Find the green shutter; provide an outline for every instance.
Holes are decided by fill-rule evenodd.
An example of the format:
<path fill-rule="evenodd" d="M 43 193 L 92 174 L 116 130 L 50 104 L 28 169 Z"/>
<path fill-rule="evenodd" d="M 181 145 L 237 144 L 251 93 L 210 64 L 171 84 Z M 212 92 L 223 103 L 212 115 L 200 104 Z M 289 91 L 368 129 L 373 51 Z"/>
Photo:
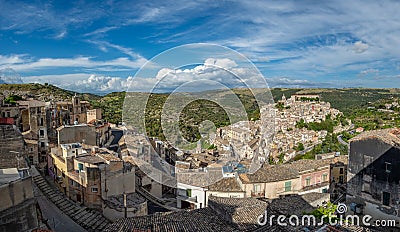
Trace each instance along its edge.
<path fill-rule="evenodd" d="M 285 181 L 285 192 L 287 192 L 291 191 L 291 181 L 287 181 L 286 183 Z"/>

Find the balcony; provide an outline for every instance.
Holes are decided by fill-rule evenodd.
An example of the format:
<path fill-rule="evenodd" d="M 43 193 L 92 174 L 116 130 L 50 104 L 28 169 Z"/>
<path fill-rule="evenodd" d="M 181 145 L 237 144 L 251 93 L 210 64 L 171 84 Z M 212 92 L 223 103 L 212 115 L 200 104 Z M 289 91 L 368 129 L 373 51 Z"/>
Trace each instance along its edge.
<path fill-rule="evenodd" d="M 307 191 L 320 188 L 325 187 L 329 187 L 329 181 L 324 181 L 326 182 L 323 182 L 307 186 L 304 186 L 302 189 L 302 191 Z"/>
<path fill-rule="evenodd" d="M 251 197 L 265 197 L 265 191 L 251 191 Z"/>

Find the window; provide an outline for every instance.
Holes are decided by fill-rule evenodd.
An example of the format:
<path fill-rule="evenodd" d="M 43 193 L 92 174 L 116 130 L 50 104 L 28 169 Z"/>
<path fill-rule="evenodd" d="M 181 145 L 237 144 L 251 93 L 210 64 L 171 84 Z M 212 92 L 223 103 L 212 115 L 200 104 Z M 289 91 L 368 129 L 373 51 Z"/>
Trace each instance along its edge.
<path fill-rule="evenodd" d="M 10 112 L 7 112 L 7 117 L 11 117 L 11 116 Z"/>
<path fill-rule="evenodd" d="M 343 176 L 339 176 L 339 183 L 342 184 L 344 183 L 344 177 Z"/>
<path fill-rule="evenodd" d="M 328 174 L 326 173 L 325 172 L 322 176 L 322 182 L 326 182 L 328 179 Z"/>
<path fill-rule="evenodd" d="M 45 147 L 45 143 L 43 142 L 40 143 L 41 148 L 44 148 Z"/>
<path fill-rule="evenodd" d="M 307 177 L 306 180 L 306 186 L 310 186 L 311 184 L 311 177 Z"/>
<path fill-rule="evenodd" d="M 389 206 L 390 204 L 390 193 L 386 192 L 382 192 L 382 204 L 386 206 Z"/>
<path fill-rule="evenodd" d="M 255 184 L 253 187 L 254 192 L 256 193 L 261 191 L 261 186 L 259 184 Z"/>
<path fill-rule="evenodd" d="M 40 137 L 44 137 L 44 130 L 40 130 L 40 131 L 39 134 L 40 132 Z"/>
<path fill-rule="evenodd" d="M 40 118 L 40 126 L 43 126 L 44 122 L 43 118 Z"/>
<path fill-rule="evenodd" d="M 285 181 L 285 192 L 288 192 L 292 190 L 291 181 L 287 181 L 286 183 Z"/>
<path fill-rule="evenodd" d="M 340 168 L 340 174 L 343 174 L 344 172 L 344 168 Z"/>
<path fill-rule="evenodd" d="M 82 171 L 83 169 L 83 163 L 78 163 L 78 167 L 79 171 Z"/>
<path fill-rule="evenodd" d="M 97 193 L 98 192 L 98 188 L 96 187 L 92 187 L 91 191 L 92 189 L 92 192 Z"/>
<path fill-rule="evenodd" d="M 187 197 L 191 197 L 192 196 L 191 192 L 192 193 L 191 189 L 187 189 L 186 192 Z"/>

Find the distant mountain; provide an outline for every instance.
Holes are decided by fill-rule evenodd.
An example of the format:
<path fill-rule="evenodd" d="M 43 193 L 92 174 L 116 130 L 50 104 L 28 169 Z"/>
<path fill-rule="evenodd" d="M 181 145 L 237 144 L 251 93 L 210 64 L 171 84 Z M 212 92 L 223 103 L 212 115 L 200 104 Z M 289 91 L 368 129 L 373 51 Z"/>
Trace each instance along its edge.
<path fill-rule="evenodd" d="M 45 101 L 54 100 L 59 101 L 66 100 L 70 100 L 72 96 L 76 94 L 81 97 L 82 100 L 93 101 L 99 100 L 101 97 L 93 94 L 87 93 L 77 93 L 73 91 L 65 90 L 55 86 L 48 84 L 29 83 L 29 84 L 0 84 L 0 94 L 13 94 L 25 97 L 29 97 Z"/>
<path fill-rule="evenodd" d="M 23 82 L 20 75 L 13 69 L 11 68 L 5 68 L 0 70 L 0 84 L 22 84 Z"/>

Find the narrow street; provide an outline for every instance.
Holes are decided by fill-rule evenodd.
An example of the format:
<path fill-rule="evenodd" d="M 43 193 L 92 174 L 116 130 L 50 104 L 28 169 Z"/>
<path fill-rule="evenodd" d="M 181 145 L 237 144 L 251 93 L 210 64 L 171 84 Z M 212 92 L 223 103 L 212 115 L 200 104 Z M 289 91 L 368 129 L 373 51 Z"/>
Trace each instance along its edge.
<path fill-rule="evenodd" d="M 101 231 L 111 222 L 100 213 L 96 211 L 83 206 L 78 205 L 67 198 L 54 186 L 48 182 L 32 167 L 32 174 L 34 183 L 35 193 L 37 195 L 38 201 L 43 212 L 43 217 L 49 220 L 49 226 L 53 228 L 56 231 L 80 231 Z"/>
<path fill-rule="evenodd" d="M 70 217 L 65 214 L 53 203 L 46 197 L 35 183 L 33 186 L 35 197 L 37 201 L 42 212 L 42 215 L 45 220 L 48 220 L 47 223 L 51 229 L 57 232 L 68 232 L 72 231 L 77 232 L 83 232 L 88 231 L 73 221 Z M 31 169 L 32 176 L 36 176 L 40 175 L 35 168 Z"/>
<path fill-rule="evenodd" d="M 79 232 L 85 232 L 86 230 L 82 227 L 76 223 L 69 217 L 63 213 L 60 209 L 45 197 L 38 187 L 34 185 L 35 196 L 42 212 L 42 214 L 45 220 L 48 220 L 48 224 L 53 231 L 60 232 L 72 232 L 70 231 Z"/>

